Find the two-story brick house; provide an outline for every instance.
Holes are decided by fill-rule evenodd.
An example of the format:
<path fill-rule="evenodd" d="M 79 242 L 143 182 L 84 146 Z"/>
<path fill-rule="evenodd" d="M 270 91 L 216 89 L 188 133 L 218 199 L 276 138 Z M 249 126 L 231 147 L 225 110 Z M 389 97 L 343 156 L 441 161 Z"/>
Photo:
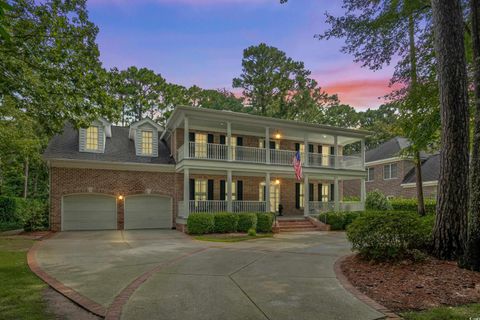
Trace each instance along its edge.
<path fill-rule="evenodd" d="M 365 164 L 367 173 L 366 188 L 367 192 L 378 190 L 385 194 L 388 197 L 416 198 L 416 173 L 413 159 L 402 155 L 402 150 L 408 147 L 410 143 L 407 138 L 400 137 L 396 137 L 389 140 L 375 148 L 366 152 L 365 157 Z M 422 167 L 423 193 L 426 198 L 434 198 L 436 195 L 439 171 L 439 154 L 431 154 L 421 153 Z M 360 188 L 360 181 L 352 181 L 344 184 L 344 192 L 345 196 L 357 195 Z"/>
<path fill-rule="evenodd" d="M 343 182 L 358 179 L 364 187 L 366 174 L 364 164 L 364 140 L 368 132 L 225 111 L 180 106 L 175 109 L 164 129 L 148 118 L 126 127 L 114 126 L 104 120 L 95 121 L 90 127 L 77 130 L 67 125 L 62 133 L 53 138 L 44 154 L 50 168 L 51 190 L 51 206 L 50 223 L 52 230 L 137 229 L 144 228 L 170 228 L 184 224 L 189 213 L 226 211 L 235 212 L 277 212 L 282 206 L 284 215 L 304 216 L 320 210 L 358 210 L 364 207 L 365 188 L 360 187 L 358 194 L 363 201 L 356 203 L 342 202 Z M 303 168 L 303 179 L 299 181 L 295 179 L 292 161 L 296 151 L 300 151 Z M 342 149 L 350 143 L 361 143 L 361 156 L 342 156 Z"/>

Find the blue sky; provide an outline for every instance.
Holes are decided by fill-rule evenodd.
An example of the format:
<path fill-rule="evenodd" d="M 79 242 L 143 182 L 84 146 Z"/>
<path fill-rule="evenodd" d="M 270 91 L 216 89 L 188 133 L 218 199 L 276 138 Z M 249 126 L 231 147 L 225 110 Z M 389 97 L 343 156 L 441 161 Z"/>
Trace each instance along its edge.
<path fill-rule="evenodd" d="M 231 88 L 232 79 L 240 74 L 243 48 L 263 42 L 280 49 L 296 60 L 302 61 L 322 87 L 330 93 L 338 93 L 341 101 L 357 108 L 377 107 L 382 101 L 379 97 L 389 92 L 388 81 L 392 73 L 392 67 L 376 72 L 364 69 L 353 62 L 353 57 L 340 52 L 342 40 L 319 41 L 312 36 L 325 30 L 324 13 L 342 14 L 341 0 L 290 0 L 288 4 L 281 5 L 278 0 L 98 0 L 89 0 L 88 5 L 91 20 L 99 27 L 98 41 L 104 66 L 124 69 L 132 65 L 149 68 L 159 73 L 169 81 L 186 86 L 197 85 L 204 88 Z"/>

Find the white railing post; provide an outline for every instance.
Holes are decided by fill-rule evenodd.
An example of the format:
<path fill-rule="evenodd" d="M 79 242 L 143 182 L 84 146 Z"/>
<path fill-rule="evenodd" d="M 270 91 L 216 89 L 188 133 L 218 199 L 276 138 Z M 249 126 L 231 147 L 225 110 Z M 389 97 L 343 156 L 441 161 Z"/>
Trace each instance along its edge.
<path fill-rule="evenodd" d="M 266 127 L 265 130 L 265 147 L 266 163 L 269 164 L 270 162 L 270 138 L 269 127 Z"/>
<path fill-rule="evenodd" d="M 309 148 L 308 139 L 306 135 L 305 134 L 304 141 L 304 166 L 309 166 Z"/>
<path fill-rule="evenodd" d="M 189 152 L 190 148 L 189 133 L 189 122 L 187 117 L 184 117 L 184 157 L 188 159 L 190 154 Z"/>
<path fill-rule="evenodd" d="M 271 212 L 270 203 L 270 172 L 266 172 L 265 179 L 265 195 L 266 207 L 265 205 L 266 210 L 264 211 L 269 212 Z"/>
<path fill-rule="evenodd" d="M 365 178 L 362 178 L 360 181 L 361 185 L 360 186 L 360 201 L 363 203 L 367 202 L 366 201 L 366 193 Z"/>

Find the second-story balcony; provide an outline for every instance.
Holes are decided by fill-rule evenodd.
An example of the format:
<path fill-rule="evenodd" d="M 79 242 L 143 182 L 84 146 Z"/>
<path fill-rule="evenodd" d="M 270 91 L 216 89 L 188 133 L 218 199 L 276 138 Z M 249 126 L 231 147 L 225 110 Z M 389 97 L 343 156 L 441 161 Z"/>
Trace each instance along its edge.
<path fill-rule="evenodd" d="M 268 164 L 282 166 L 290 166 L 297 151 L 288 150 L 270 149 L 241 146 L 230 146 L 222 144 L 206 143 L 190 142 L 186 145 L 182 145 L 177 151 L 177 161 L 179 162 L 185 159 L 198 159 L 222 161 L 227 161 L 262 164 Z M 301 161 L 304 166 L 322 168 L 360 170 L 364 170 L 363 162 L 360 156 L 326 155 L 319 153 L 308 152 L 308 153 L 301 152 Z"/>

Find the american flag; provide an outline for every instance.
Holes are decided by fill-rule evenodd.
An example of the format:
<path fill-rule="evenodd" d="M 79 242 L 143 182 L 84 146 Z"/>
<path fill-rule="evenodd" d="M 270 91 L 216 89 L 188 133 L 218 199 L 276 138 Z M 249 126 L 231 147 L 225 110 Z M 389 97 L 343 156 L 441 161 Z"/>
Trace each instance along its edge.
<path fill-rule="evenodd" d="M 295 175 L 297 180 L 301 180 L 303 176 L 302 169 L 302 167 L 300 153 L 298 150 L 293 158 L 293 166 L 295 173 Z"/>

